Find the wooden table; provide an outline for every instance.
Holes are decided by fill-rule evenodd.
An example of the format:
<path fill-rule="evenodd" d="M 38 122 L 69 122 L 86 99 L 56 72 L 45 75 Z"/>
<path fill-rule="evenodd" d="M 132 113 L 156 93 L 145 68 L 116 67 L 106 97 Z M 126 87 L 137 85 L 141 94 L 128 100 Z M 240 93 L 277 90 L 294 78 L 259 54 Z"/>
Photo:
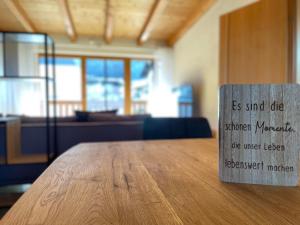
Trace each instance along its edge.
<path fill-rule="evenodd" d="M 285 224 L 300 224 L 300 187 L 290 188 L 264 186 L 229 184 L 220 182 L 218 176 L 218 152 L 217 141 L 213 139 L 196 139 L 192 140 L 154 141 L 100 143 L 78 145 L 57 159 L 40 177 L 13 207 L 3 219 L 1 225 L 41 224 L 58 225 L 125 224 L 129 225 L 142 224 L 152 225 L 157 224 L 165 225 L 172 224 Z"/>

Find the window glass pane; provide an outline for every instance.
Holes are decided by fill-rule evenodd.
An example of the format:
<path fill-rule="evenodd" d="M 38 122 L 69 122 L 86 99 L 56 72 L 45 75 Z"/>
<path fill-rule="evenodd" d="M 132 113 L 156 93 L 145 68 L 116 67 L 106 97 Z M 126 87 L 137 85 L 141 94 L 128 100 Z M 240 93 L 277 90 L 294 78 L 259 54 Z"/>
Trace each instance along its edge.
<path fill-rule="evenodd" d="M 88 59 L 86 63 L 87 79 L 87 109 L 91 111 L 100 111 L 117 109 L 119 114 L 124 114 L 124 60 L 116 60 L 94 59 Z"/>
<path fill-rule="evenodd" d="M 86 62 L 86 67 L 87 75 L 86 73 L 87 91 L 87 109 L 91 111 L 102 110 L 106 109 L 105 108 L 105 103 L 104 86 L 102 85 L 105 80 L 104 73 L 104 60 L 100 60 L 88 59 Z"/>
<path fill-rule="evenodd" d="M 135 114 L 143 114 L 148 113 L 147 107 L 148 105 L 149 98 L 149 94 L 151 87 L 151 81 L 153 78 L 153 61 L 151 60 L 131 60 L 131 86 L 132 108 L 132 113 Z"/>
<path fill-rule="evenodd" d="M 183 85 L 177 89 L 178 93 L 179 114 L 180 117 L 192 117 L 193 111 L 193 89 L 191 85 Z"/>
<path fill-rule="evenodd" d="M 193 89 L 191 85 L 184 85 L 179 88 L 179 102 L 188 103 L 192 103 L 193 99 Z"/>
<path fill-rule="evenodd" d="M 81 97 L 82 93 L 81 90 L 82 86 L 81 73 L 81 60 L 78 58 L 72 58 L 56 57 L 56 95 L 57 101 L 81 101 Z M 45 69 L 46 61 L 44 57 L 41 57 L 39 61 L 40 73 L 43 76 L 45 76 Z M 52 63 L 51 57 L 48 61 L 48 65 Z"/>
<path fill-rule="evenodd" d="M 81 60 L 80 58 L 64 57 L 56 57 L 55 61 L 56 65 L 55 67 L 56 75 L 55 83 L 56 87 L 56 95 L 57 105 L 55 114 L 60 117 L 74 115 L 74 110 L 82 110 L 82 81 Z M 46 61 L 45 57 L 39 57 L 39 64 L 40 76 L 46 76 Z M 50 79 L 49 85 L 50 99 L 50 115 L 54 114 L 54 108 L 52 102 L 54 98 L 52 86 L 53 79 Z M 49 65 L 53 64 L 53 57 L 49 57 L 47 63 L 48 61 L 48 74 L 50 78 L 53 78 L 53 72 L 51 66 L 49 68 Z"/>
<path fill-rule="evenodd" d="M 118 109 L 118 114 L 123 114 L 124 112 L 124 95 L 125 97 L 124 90 L 125 85 L 124 82 L 124 62 L 120 60 L 107 60 L 106 62 L 107 70 L 107 74 L 105 86 L 106 86 L 107 108 L 109 110 L 114 109 Z"/>

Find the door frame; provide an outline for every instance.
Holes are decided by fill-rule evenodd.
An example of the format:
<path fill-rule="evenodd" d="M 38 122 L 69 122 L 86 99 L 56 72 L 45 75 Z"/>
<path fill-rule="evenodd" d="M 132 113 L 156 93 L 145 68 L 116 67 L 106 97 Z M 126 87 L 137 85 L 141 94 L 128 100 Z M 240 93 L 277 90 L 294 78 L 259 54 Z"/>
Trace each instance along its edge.
<path fill-rule="evenodd" d="M 287 5 L 287 31 L 287 46 L 286 51 L 287 55 L 286 60 L 287 65 L 286 74 L 284 74 L 284 82 L 289 83 L 297 83 L 297 69 L 300 70 L 297 65 L 297 28 L 300 27 L 300 23 L 298 23 L 297 19 L 297 3 L 299 3 L 299 0 L 285 0 Z M 219 85 L 230 83 L 230 73 L 229 62 L 228 57 L 230 53 L 230 46 L 229 33 L 231 28 L 230 25 L 231 14 L 237 13 L 259 4 L 264 4 L 262 0 L 223 15 L 220 18 L 220 37 L 219 60 Z"/>

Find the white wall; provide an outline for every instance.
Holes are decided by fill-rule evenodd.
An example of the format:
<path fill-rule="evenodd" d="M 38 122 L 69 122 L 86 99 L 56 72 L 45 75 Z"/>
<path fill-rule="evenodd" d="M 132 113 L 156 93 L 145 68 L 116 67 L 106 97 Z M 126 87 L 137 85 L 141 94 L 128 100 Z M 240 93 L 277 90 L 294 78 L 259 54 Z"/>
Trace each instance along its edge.
<path fill-rule="evenodd" d="M 149 105 L 149 109 L 153 117 L 178 117 L 178 105 L 177 98 L 176 94 L 172 92 L 174 85 L 173 78 L 174 80 L 174 62 L 173 55 L 174 57 L 173 49 L 167 48 L 161 48 L 156 50 L 154 55 L 155 63 L 156 64 L 154 74 L 155 72 L 155 77 L 153 81 L 150 98 Z"/>
<path fill-rule="evenodd" d="M 256 1 L 257 0 L 218 0 L 215 4 L 176 44 L 174 48 L 175 72 L 175 81 L 177 84 L 192 83 L 198 87 L 199 99 L 199 109 L 201 116 L 208 118 L 213 129 L 217 130 L 218 124 L 218 90 L 219 68 L 219 34 L 220 30 L 219 19 L 221 15 Z"/>

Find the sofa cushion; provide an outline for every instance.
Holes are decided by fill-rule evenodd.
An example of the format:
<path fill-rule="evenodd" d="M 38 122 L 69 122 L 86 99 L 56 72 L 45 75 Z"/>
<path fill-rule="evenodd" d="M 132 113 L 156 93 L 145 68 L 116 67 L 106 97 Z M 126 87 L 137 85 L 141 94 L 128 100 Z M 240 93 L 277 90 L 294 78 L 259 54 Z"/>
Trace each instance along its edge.
<path fill-rule="evenodd" d="M 82 111 L 76 110 L 75 113 L 76 121 L 79 122 L 88 122 L 90 119 L 90 117 L 100 116 L 105 115 L 112 116 L 116 116 L 118 109 L 113 109 L 115 110 L 98 111 Z"/>
<path fill-rule="evenodd" d="M 151 116 L 147 114 L 143 115 L 119 115 L 99 114 L 91 114 L 89 117 L 89 122 L 104 122 L 121 121 L 142 121 L 145 119 L 150 117 Z"/>
<path fill-rule="evenodd" d="M 186 121 L 187 131 L 187 138 L 210 138 L 212 137 L 212 133 L 208 120 L 205 118 L 190 118 Z"/>
<path fill-rule="evenodd" d="M 97 122 L 77 123 L 75 127 L 71 124 L 58 125 L 57 132 L 58 154 L 62 154 L 62 153 L 75 145 L 80 143 L 93 142 L 121 141 L 138 140 L 143 140 L 143 122 L 123 122 L 105 122 L 101 123 Z"/>
<path fill-rule="evenodd" d="M 78 122 L 88 122 L 89 118 L 89 112 L 85 111 L 75 111 L 75 115 L 77 123 Z"/>
<path fill-rule="evenodd" d="M 148 118 L 144 120 L 143 138 L 146 140 L 150 140 L 167 139 L 171 139 L 171 129 L 169 125 L 170 123 L 168 118 Z"/>
<path fill-rule="evenodd" d="M 144 121 L 144 139 L 148 140 L 163 139 L 169 139 L 192 138 L 208 138 L 212 137 L 211 130 L 207 119 L 199 117 L 200 118 L 149 118 Z"/>

